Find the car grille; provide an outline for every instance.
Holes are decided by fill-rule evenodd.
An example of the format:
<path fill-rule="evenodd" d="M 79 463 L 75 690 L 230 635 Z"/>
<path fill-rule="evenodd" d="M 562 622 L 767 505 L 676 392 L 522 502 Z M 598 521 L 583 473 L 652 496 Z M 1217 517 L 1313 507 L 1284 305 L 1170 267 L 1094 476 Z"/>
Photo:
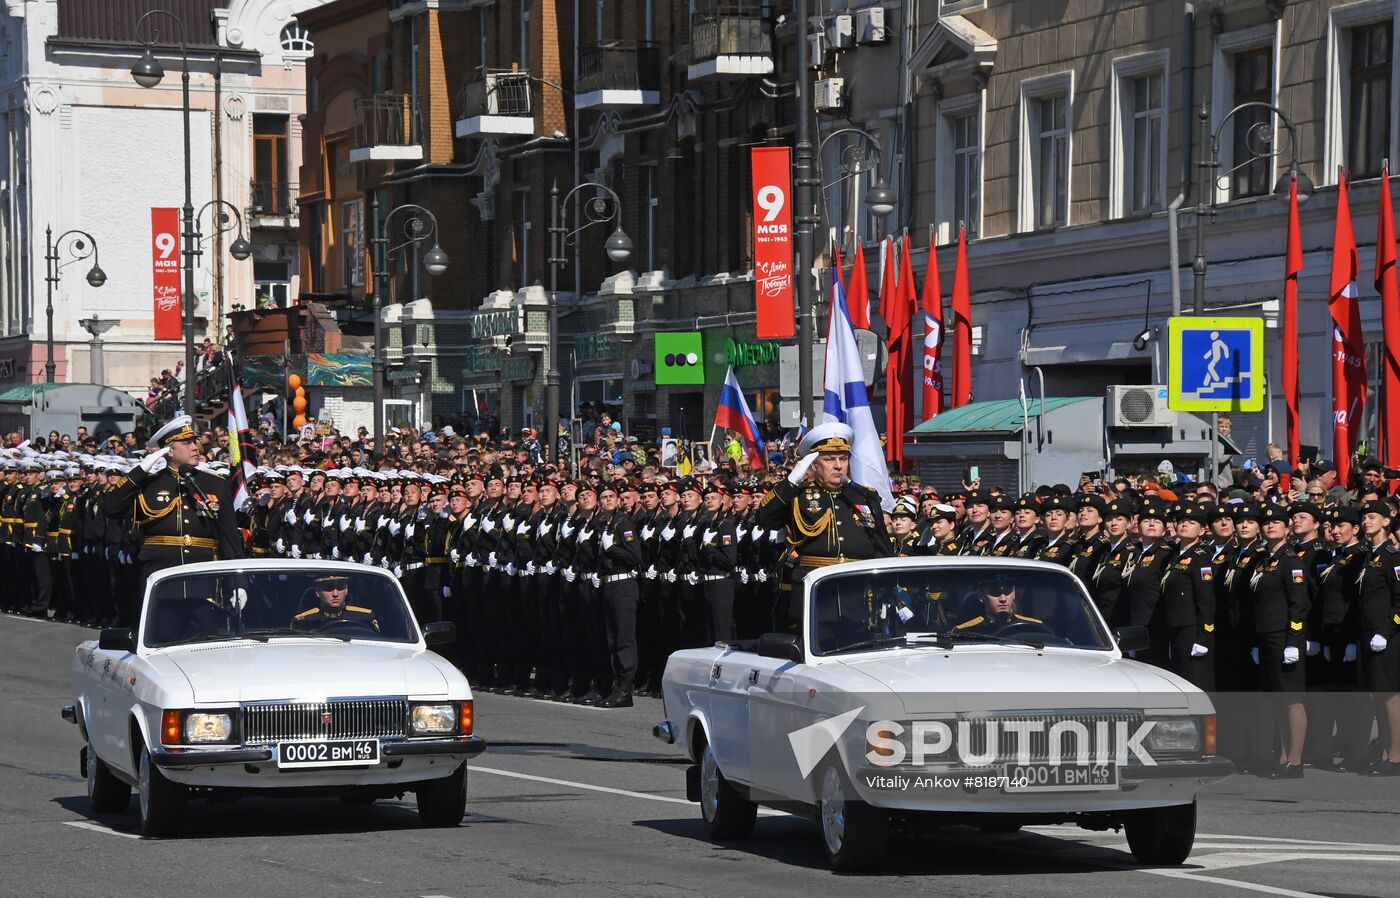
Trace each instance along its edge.
<path fill-rule="evenodd" d="M 408 732 L 408 703 L 406 699 L 375 699 L 371 700 L 343 700 L 315 703 L 271 703 L 247 705 L 242 710 L 242 737 L 245 744 L 284 741 L 355 738 L 404 738 Z"/>
<path fill-rule="evenodd" d="M 1088 711 L 1084 712 L 1054 712 L 1044 715 L 988 715 L 965 718 L 972 724 L 969 734 L 971 743 L 970 753 L 979 757 L 988 751 L 989 727 L 981 725 L 987 721 L 997 721 L 997 754 L 990 764 L 1003 764 L 1017 761 L 1020 742 L 1028 738 L 1030 745 L 1029 762 L 1044 762 L 1050 758 L 1049 730 L 1057 723 L 1064 721 L 1074 721 L 1084 726 L 1089 735 L 1091 748 L 1084 749 L 1098 753 L 1104 747 L 1097 744 L 1096 723 L 1107 722 L 1110 742 L 1108 753 L 1115 753 L 1118 743 L 1118 722 L 1127 724 L 1127 733 L 1130 738 L 1144 719 L 1142 712 L 1124 711 Z M 1004 723 L 1041 722 L 1043 727 L 1027 736 L 1006 730 Z M 1074 736 L 1060 735 L 1062 758 L 1069 759 L 1080 749 Z"/>

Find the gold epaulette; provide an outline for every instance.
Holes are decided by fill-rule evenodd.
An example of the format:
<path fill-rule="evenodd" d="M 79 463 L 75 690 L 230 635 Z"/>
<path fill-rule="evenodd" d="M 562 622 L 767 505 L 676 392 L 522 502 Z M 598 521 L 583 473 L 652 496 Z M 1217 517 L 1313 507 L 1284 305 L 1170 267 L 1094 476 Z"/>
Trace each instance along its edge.
<path fill-rule="evenodd" d="M 373 614 L 372 610 L 360 606 L 346 604 L 345 611 L 350 611 L 367 614 Z"/>
<path fill-rule="evenodd" d="M 977 617 L 956 625 L 956 629 L 960 630 L 975 626 L 984 622 L 984 616 L 977 616 Z"/>
<path fill-rule="evenodd" d="M 309 609 L 294 616 L 294 620 L 301 620 L 319 612 L 321 608 L 318 607 Z"/>

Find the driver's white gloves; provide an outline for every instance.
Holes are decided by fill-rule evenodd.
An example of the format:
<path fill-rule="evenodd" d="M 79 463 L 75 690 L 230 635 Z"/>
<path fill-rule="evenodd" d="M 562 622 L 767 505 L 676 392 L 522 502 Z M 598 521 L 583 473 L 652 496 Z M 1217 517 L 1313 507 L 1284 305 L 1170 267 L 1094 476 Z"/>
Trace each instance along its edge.
<path fill-rule="evenodd" d="M 1202 657 L 1208 654 L 1209 648 L 1198 643 L 1193 643 L 1190 652 L 1191 657 L 1196 658 Z"/>
<path fill-rule="evenodd" d="M 1371 651 L 1377 653 L 1383 652 L 1387 647 L 1388 643 L 1387 639 L 1379 634 L 1375 634 L 1371 639 L 1369 645 Z"/>
<path fill-rule="evenodd" d="M 1319 642 L 1312 640 L 1306 640 L 1306 652 L 1307 656 L 1312 657 L 1318 655 L 1321 651 L 1321 646 Z"/>
<path fill-rule="evenodd" d="M 1294 646 L 1286 646 L 1283 652 L 1283 663 L 1286 665 L 1296 664 L 1301 656 L 1298 648 Z"/>

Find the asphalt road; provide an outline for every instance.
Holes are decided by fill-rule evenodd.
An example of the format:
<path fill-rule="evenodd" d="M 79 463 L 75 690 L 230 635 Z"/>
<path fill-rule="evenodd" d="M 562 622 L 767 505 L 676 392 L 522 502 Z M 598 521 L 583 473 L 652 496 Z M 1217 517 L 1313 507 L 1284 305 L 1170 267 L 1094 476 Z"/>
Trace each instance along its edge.
<path fill-rule="evenodd" d="M 1196 851 L 1186 866 L 1164 870 L 1135 867 L 1121 835 L 1050 826 L 997 837 L 957 826 L 895 840 L 883 874 L 838 878 L 826 869 L 814 823 L 782 815 L 762 817 L 751 841 L 720 846 L 707 841 L 697 807 L 684 800 L 684 766 L 677 752 L 649 737 L 661 703 L 644 699 L 634 709 L 609 711 L 486 695 L 477 698 L 477 730 L 492 746 L 471 768 L 469 817 L 457 830 L 420 829 L 412 800 L 380 803 L 369 809 L 350 809 L 336 800 L 196 803 L 192 833 L 182 840 L 139 840 L 134 813 L 93 815 L 78 770 L 79 734 L 57 713 L 71 698 L 67 668 L 72 647 L 93 632 L 64 625 L 0 616 L 0 896 L 323 896 L 670 896 L 881 895 L 913 887 L 967 896 L 1241 896 L 1249 894 L 1394 897 L 1400 873 L 1400 782 L 1310 770 L 1305 780 L 1275 783 L 1244 776 L 1230 778 L 1202 796 Z"/>

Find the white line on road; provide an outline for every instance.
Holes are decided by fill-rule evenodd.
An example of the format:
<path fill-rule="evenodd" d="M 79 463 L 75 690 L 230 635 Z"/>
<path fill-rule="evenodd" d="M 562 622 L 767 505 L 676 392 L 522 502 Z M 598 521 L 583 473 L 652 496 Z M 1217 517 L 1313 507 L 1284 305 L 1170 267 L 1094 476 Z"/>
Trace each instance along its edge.
<path fill-rule="evenodd" d="M 64 821 L 63 825 L 108 835 L 138 840 L 142 837 L 136 834 L 121 832 L 99 824 L 85 821 Z"/>
<path fill-rule="evenodd" d="M 1204 882 L 1292 898 L 1329 898 L 1321 894 L 1294 890 L 1262 884 L 1194 873 L 1178 870 L 1154 869 L 1137 871 L 1145 873 L 1183 880 Z"/>
<path fill-rule="evenodd" d="M 472 764 L 469 768 L 470 773 L 478 772 L 578 789 L 605 793 L 646 800 L 685 805 L 694 805 L 689 799 L 671 797 L 578 782 L 483 767 Z M 762 808 L 758 810 L 761 816 L 786 816 L 783 812 Z"/>

